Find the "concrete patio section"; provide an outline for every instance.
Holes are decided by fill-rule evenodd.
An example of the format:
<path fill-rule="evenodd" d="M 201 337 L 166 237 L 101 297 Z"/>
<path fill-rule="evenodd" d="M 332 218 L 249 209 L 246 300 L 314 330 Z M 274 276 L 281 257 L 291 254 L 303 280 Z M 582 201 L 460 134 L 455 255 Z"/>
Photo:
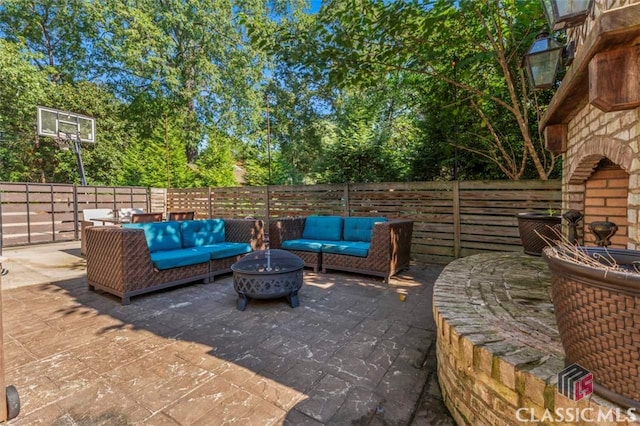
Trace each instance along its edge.
<path fill-rule="evenodd" d="M 210 284 L 191 285 L 134 298 L 130 306 L 122 306 L 113 296 L 88 291 L 78 243 L 64 243 L 21 249 L 5 249 L 3 266 L 10 271 L 3 279 L 3 307 L 5 342 L 6 383 L 17 387 L 23 410 L 9 425 L 47 424 L 52 425 L 214 425 L 240 422 L 246 425 L 291 424 L 359 424 L 364 425 L 453 424 L 440 399 L 435 373 L 435 330 L 431 304 L 432 286 L 442 268 L 438 266 L 417 266 L 386 283 L 356 274 L 315 274 L 305 270 L 305 284 L 300 293 L 300 307 L 292 310 L 284 300 L 250 301 L 246 311 L 237 311 L 231 275 Z"/>
<path fill-rule="evenodd" d="M 7 248 L 3 248 L 2 267 L 10 272 L 2 278 L 2 289 L 5 290 L 29 285 L 49 283 L 78 278 L 86 276 L 86 261 L 80 254 L 80 243 L 76 241 Z"/>

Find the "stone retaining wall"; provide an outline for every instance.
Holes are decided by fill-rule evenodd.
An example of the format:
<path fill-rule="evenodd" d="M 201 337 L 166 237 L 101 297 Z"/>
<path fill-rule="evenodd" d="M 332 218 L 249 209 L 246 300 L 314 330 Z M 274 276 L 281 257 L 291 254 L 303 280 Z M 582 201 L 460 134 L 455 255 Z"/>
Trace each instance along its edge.
<path fill-rule="evenodd" d="M 612 425 L 625 424 L 640 425 L 640 413 L 637 413 L 637 422 L 629 423 L 623 420 L 627 410 L 594 395 L 576 402 L 557 392 L 557 375 L 564 367 L 564 354 L 558 333 L 550 297 L 550 278 L 546 264 L 542 259 L 515 253 L 474 255 L 454 261 L 445 268 L 435 283 L 433 304 L 434 314 L 438 332 L 437 341 L 438 376 L 444 401 L 458 425 L 511 425 L 527 423 L 558 425 L 592 424 L 599 414 L 613 421 L 595 423 Z M 568 416 L 579 417 L 581 421 L 575 422 Z"/>

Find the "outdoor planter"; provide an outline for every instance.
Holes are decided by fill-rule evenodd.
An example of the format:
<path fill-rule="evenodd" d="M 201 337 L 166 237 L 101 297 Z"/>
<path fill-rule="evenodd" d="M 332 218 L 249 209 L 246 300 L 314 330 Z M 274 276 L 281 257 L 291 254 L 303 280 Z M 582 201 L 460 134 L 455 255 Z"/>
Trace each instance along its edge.
<path fill-rule="evenodd" d="M 561 216 L 559 215 L 537 212 L 527 212 L 517 214 L 519 234 L 525 253 L 531 255 L 540 256 L 544 248 L 549 245 L 545 239 L 556 240 L 561 229 Z"/>
<path fill-rule="evenodd" d="M 560 337 L 565 351 L 567 365 L 576 363 L 593 373 L 594 391 L 605 398 L 624 406 L 640 409 L 640 311 L 640 274 L 633 268 L 640 265 L 640 252 L 634 250 L 608 249 L 601 247 L 578 247 L 584 254 L 587 261 L 578 258 L 577 249 L 564 247 L 546 247 L 543 255 L 550 268 L 552 281 L 552 298 Z M 620 268 L 605 267 L 613 260 Z"/>

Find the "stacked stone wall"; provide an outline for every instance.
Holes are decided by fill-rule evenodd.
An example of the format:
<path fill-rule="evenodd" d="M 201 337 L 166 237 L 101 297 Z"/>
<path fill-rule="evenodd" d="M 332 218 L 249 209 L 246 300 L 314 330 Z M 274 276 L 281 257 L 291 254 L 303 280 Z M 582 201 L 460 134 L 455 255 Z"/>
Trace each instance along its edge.
<path fill-rule="evenodd" d="M 628 237 L 627 248 L 634 249 L 640 247 L 638 220 L 640 208 L 640 108 L 623 111 L 606 113 L 587 103 L 570 121 L 568 127 L 568 149 L 565 155 L 563 165 L 563 210 L 574 209 L 585 213 L 585 181 L 592 176 L 595 168 L 602 158 L 607 158 L 629 174 L 627 202 L 627 231 Z"/>
<path fill-rule="evenodd" d="M 640 204 L 640 155 L 639 151 L 640 127 L 640 108 L 622 111 L 606 113 L 588 104 L 582 106 L 576 105 L 577 111 L 568 124 L 568 149 L 563 158 L 563 210 L 574 209 L 585 213 L 585 184 L 602 158 L 607 158 L 629 174 L 628 184 L 626 230 L 628 237 L 625 246 L 630 249 L 640 248 L 639 224 Z M 606 11 L 627 6 L 636 3 L 640 3 L 640 0 L 595 0 L 592 12 L 583 25 L 567 30 L 568 42 L 574 41 L 576 47 L 575 54 L 577 58 L 583 54 L 582 49 L 585 39 L 594 27 L 596 18 Z M 589 199 L 590 204 L 607 203 L 604 198 L 598 201 Z"/>
<path fill-rule="evenodd" d="M 444 401 L 458 425 L 520 425 L 529 423 L 540 425 L 561 425 L 592 424 L 599 412 L 609 416 L 610 422 L 596 424 L 640 426 L 640 415 L 636 422 L 626 422 L 626 408 L 614 405 L 595 395 L 575 401 L 557 392 L 557 374 L 565 368 L 564 353 L 560 341 L 549 295 L 550 277 L 546 263 L 540 258 L 513 253 L 497 254 L 493 253 L 470 256 L 456 260 L 445 268 L 435 283 L 433 308 L 437 329 L 437 349 L 438 377 Z M 562 421 L 558 414 L 579 412 L 585 422 Z M 545 412 L 555 417 L 545 419 Z"/>

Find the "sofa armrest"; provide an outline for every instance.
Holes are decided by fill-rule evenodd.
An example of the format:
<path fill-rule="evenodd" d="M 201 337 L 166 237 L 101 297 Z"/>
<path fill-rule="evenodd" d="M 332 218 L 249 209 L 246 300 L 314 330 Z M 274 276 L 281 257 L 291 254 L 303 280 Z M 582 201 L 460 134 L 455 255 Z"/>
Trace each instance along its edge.
<path fill-rule="evenodd" d="M 306 217 L 289 217 L 285 218 L 280 218 L 270 222 L 269 231 L 270 248 L 278 249 L 282 247 L 282 242 L 289 240 L 298 239 L 302 238 L 303 233 L 306 220 Z"/>
<path fill-rule="evenodd" d="M 94 222 L 85 220 L 81 220 L 83 221 L 80 221 L 80 229 L 81 251 L 81 255 L 86 255 L 86 236 L 85 238 L 87 228 L 94 226 Z"/>
<path fill-rule="evenodd" d="M 153 275 L 154 270 L 143 229 L 136 229 L 106 226 L 102 227 L 86 227 L 86 238 L 87 280 L 89 284 L 96 283 L 120 292 L 128 291 L 132 286 L 138 288 L 145 286 Z"/>
<path fill-rule="evenodd" d="M 378 257 L 386 264 L 390 265 L 391 271 L 399 267 L 409 266 L 410 258 L 411 243 L 413 226 L 413 220 L 395 219 L 384 222 L 379 222 L 374 224 L 373 234 L 370 246 L 370 256 Z"/>
<path fill-rule="evenodd" d="M 224 219 L 225 229 L 225 241 L 230 242 L 250 243 L 252 250 L 260 250 L 265 248 L 264 239 L 264 225 L 262 220 L 250 219 Z"/>
<path fill-rule="evenodd" d="M 97 226 L 112 226 L 111 224 L 107 225 L 103 224 L 105 223 L 100 224 L 96 224 L 99 222 L 95 222 L 90 220 L 81 220 L 80 223 L 80 231 L 81 249 L 81 253 L 82 255 L 86 255 L 86 240 L 85 235 L 87 228 Z"/>

